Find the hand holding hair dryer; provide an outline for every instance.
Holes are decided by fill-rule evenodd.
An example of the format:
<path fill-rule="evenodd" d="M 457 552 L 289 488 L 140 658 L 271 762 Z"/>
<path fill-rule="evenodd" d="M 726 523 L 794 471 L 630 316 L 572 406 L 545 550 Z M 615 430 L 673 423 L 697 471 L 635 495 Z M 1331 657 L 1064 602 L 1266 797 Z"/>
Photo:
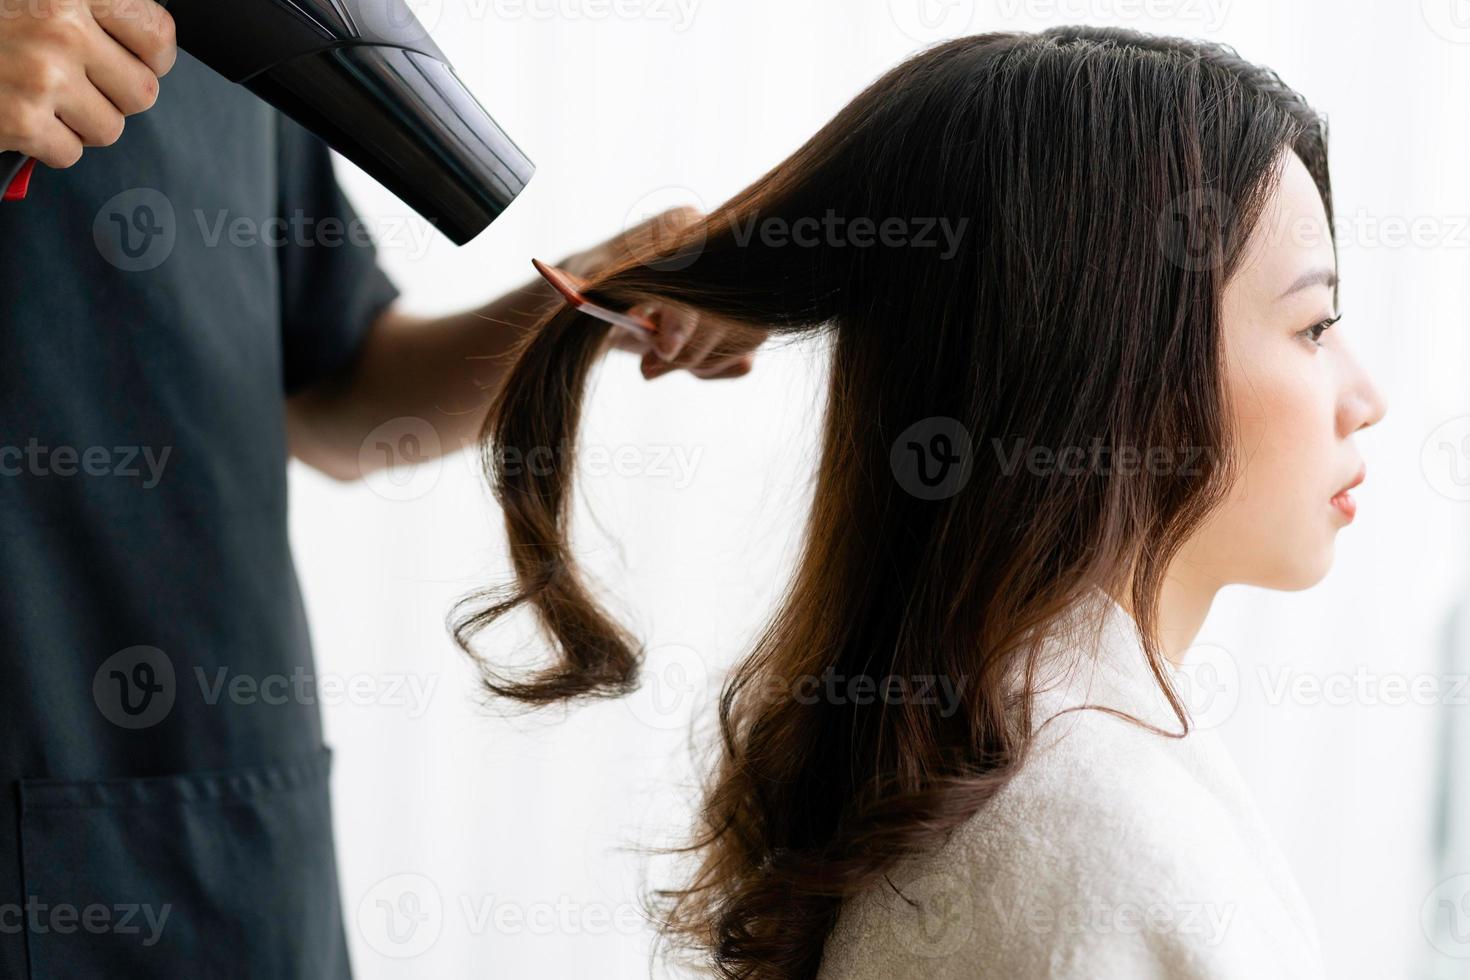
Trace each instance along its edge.
<path fill-rule="evenodd" d="M 178 46 L 229 80 L 238 82 L 317 135 L 416 210 L 456 244 L 466 244 L 501 214 L 529 181 L 535 167 L 460 82 L 449 62 L 402 0 L 164 0 L 175 21 Z M 0 187 L 10 188 L 6 200 L 23 197 L 33 161 L 14 151 L 0 152 Z"/>

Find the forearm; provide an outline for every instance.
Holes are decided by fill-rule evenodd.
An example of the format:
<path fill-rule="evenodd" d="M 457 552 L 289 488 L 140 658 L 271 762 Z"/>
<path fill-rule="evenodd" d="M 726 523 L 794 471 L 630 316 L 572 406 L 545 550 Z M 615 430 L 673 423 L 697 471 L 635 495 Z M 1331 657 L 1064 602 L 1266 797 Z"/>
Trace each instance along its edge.
<path fill-rule="evenodd" d="M 370 453 L 360 462 L 360 450 L 367 436 L 380 426 L 395 419 L 418 418 L 432 426 L 439 443 L 419 446 L 424 455 L 452 453 L 476 440 L 488 408 L 511 361 L 511 353 L 520 339 L 560 297 L 538 278 L 476 310 L 437 318 L 415 317 L 390 308 L 372 327 L 353 366 L 344 377 L 293 397 L 288 402 L 288 435 L 292 454 L 337 479 L 356 479 L 384 460 Z"/>
<path fill-rule="evenodd" d="M 362 452 L 368 436 L 380 426 L 398 419 L 421 419 L 433 428 L 436 439 L 419 445 L 416 459 L 454 452 L 476 441 L 488 409 L 511 365 L 514 350 L 524 335 L 563 300 L 547 282 L 536 278 L 478 310 L 441 318 L 411 317 L 391 309 L 373 325 L 353 367 L 340 379 L 289 399 L 287 412 L 290 453 L 333 477 L 350 481 L 389 462 L 384 452 Z M 766 337 L 766 330 L 703 316 L 698 309 L 650 301 L 632 310 L 655 324 L 654 335 L 620 336 L 616 328 L 607 334 L 609 344 L 641 355 L 640 371 L 647 380 L 678 369 L 706 379 L 737 378 L 750 371 L 753 353 Z M 600 270 L 646 252 L 650 246 L 702 217 L 692 209 L 675 207 L 595 247 L 570 255 L 556 265 L 579 278 L 590 278 Z M 389 442 L 409 434 L 419 425 L 405 422 L 401 432 L 387 434 Z"/>

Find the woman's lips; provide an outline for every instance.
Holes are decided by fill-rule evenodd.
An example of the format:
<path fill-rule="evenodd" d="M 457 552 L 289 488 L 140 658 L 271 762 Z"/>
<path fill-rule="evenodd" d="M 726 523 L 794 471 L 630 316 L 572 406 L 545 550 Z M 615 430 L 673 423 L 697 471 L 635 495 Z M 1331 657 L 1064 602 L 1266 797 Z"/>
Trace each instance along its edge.
<path fill-rule="evenodd" d="M 1356 511 L 1356 503 L 1349 491 L 1364 481 L 1366 474 L 1366 465 L 1361 465 L 1356 475 L 1344 488 L 1331 498 L 1330 502 L 1349 522 L 1354 518 Z"/>

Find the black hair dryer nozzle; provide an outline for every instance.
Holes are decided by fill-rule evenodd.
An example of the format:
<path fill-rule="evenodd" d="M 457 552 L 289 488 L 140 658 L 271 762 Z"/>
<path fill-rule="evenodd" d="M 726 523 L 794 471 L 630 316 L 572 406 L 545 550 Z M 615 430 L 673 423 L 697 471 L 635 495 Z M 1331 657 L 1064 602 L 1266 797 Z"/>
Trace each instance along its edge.
<path fill-rule="evenodd" d="M 535 168 L 459 80 L 446 58 L 401 0 L 163 0 L 176 22 L 178 46 L 228 79 L 240 83 L 326 141 L 403 200 L 457 244 L 467 243 L 504 211 L 529 180 Z M 14 157 L 17 170 L 24 158 L 11 152 L 0 163 Z"/>

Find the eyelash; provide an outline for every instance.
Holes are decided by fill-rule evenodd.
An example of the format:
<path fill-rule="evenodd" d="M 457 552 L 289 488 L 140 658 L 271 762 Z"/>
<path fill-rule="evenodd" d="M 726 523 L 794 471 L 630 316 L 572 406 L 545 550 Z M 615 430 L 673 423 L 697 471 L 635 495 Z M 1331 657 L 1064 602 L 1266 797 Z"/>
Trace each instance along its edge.
<path fill-rule="evenodd" d="M 1322 334 L 1342 318 L 1342 313 L 1334 317 L 1324 320 L 1302 331 L 1300 335 L 1309 340 L 1315 347 L 1326 347 L 1319 341 Z"/>

